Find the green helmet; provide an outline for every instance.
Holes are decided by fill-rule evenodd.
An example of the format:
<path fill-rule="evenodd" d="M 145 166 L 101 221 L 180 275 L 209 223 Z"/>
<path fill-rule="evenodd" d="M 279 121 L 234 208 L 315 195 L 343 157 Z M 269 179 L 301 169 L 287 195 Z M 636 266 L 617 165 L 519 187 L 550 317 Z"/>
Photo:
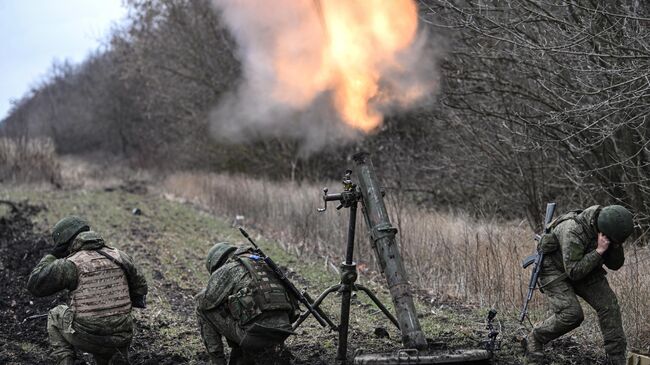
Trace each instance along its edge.
<path fill-rule="evenodd" d="M 56 223 L 52 230 L 52 236 L 55 246 L 59 246 L 69 242 L 72 239 L 80 232 L 89 231 L 90 227 L 88 223 L 84 220 L 76 216 L 69 216 L 62 219 Z"/>
<path fill-rule="evenodd" d="M 225 261 L 229 258 L 230 254 L 234 252 L 238 248 L 226 242 L 221 242 L 214 245 L 209 251 L 207 257 L 206 263 L 206 267 L 209 273 L 212 273 L 225 263 Z"/>
<path fill-rule="evenodd" d="M 603 207 L 598 216 L 597 222 L 598 230 L 604 234 L 615 243 L 622 243 L 632 234 L 634 229 L 633 224 L 633 218 L 631 212 L 624 207 L 619 205 L 610 205 L 610 206 Z"/>

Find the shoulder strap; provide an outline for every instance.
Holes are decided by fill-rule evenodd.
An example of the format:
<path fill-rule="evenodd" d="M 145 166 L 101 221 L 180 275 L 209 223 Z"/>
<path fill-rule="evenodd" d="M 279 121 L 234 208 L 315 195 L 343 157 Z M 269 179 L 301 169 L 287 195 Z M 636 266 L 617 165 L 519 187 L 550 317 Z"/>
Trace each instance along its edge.
<path fill-rule="evenodd" d="M 114 263 L 119 267 L 121 268 L 125 275 L 127 280 L 127 283 L 131 283 L 130 278 L 127 270 L 124 264 L 112 256 L 105 252 L 100 249 L 94 251 L 105 257 Z"/>
<path fill-rule="evenodd" d="M 250 274 L 256 281 L 257 281 L 261 280 L 258 274 L 251 264 L 249 260 L 250 260 L 246 254 L 247 253 L 243 253 L 234 257 L 237 262 L 241 263 Z"/>
<path fill-rule="evenodd" d="M 576 217 L 584 210 L 574 210 L 566 213 L 562 215 L 557 218 L 552 222 L 551 223 L 549 227 L 552 229 L 558 226 L 559 224 L 564 222 L 568 220 L 576 220 Z"/>

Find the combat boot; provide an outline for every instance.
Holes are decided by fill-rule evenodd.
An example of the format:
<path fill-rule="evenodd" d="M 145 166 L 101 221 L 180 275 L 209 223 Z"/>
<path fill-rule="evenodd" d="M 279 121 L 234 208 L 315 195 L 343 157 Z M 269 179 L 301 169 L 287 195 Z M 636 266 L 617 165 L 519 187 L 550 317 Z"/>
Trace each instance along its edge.
<path fill-rule="evenodd" d="M 525 343 L 525 358 L 524 365 L 542 365 L 544 362 L 543 343 L 537 340 L 532 332 L 524 339 Z"/>
<path fill-rule="evenodd" d="M 608 355 L 608 360 L 607 364 L 612 365 L 626 365 L 627 362 L 626 359 L 625 355 Z"/>
<path fill-rule="evenodd" d="M 242 361 L 243 354 L 241 349 L 238 345 L 234 345 L 229 342 L 231 349 L 230 355 L 228 363 L 230 365 L 241 365 Z"/>
<path fill-rule="evenodd" d="M 231 352 L 229 361 L 227 365 L 254 365 L 255 363 L 252 357 L 247 355 L 241 348 L 240 346 L 236 346 L 231 348 Z"/>
<path fill-rule="evenodd" d="M 68 356 L 64 358 L 60 360 L 59 360 L 57 364 L 60 365 L 74 365 L 75 361 L 76 360 L 72 357 Z"/>
<path fill-rule="evenodd" d="M 223 353 L 219 354 L 215 353 L 208 353 L 212 365 L 226 365 L 227 363 L 225 357 Z"/>

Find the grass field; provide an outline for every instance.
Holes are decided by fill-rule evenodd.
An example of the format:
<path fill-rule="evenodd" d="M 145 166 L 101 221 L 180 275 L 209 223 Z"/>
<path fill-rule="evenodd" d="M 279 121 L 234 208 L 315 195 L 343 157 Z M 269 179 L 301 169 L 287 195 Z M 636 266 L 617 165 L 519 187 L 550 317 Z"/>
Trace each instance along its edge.
<path fill-rule="evenodd" d="M 287 270 L 300 288 L 307 287 L 313 296 L 339 281 L 337 266 L 342 259 L 347 215 L 333 209 L 323 214 L 316 213 L 315 208 L 320 205 L 320 187 L 308 184 L 274 183 L 242 177 L 219 175 L 175 174 L 163 180 L 146 173 L 128 174 L 128 180 L 111 173 L 109 180 L 88 171 L 64 169 L 65 189 L 57 189 L 47 185 L 0 185 L 0 198 L 42 207 L 32 217 L 34 238 L 43 241 L 33 261 L 45 253 L 46 238 L 52 225 L 64 215 L 76 214 L 86 217 L 110 245 L 126 250 L 143 269 L 150 285 L 149 309 L 136 312 L 137 332 L 132 348 L 132 362 L 136 364 L 205 364 L 207 360 L 195 321 L 193 297 L 206 283 L 205 255 L 212 244 L 221 241 L 244 243 L 234 224 L 243 224 L 266 252 Z M 528 275 L 519 268 L 519 259 L 531 250 L 530 233 L 517 224 L 476 221 L 463 214 L 438 214 L 414 208 L 389 192 L 387 202 L 394 225 L 400 229 L 399 239 L 409 275 L 415 286 L 416 304 L 423 331 L 432 341 L 453 348 L 477 348 L 486 335 L 484 317 L 490 307 L 498 307 L 503 347 L 496 359 L 498 364 L 518 364 L 523 359 L 518 340 L 526 331 L 515 320 Z M 648 269 L 643 265 L 647 252 L 643 247 L 628 251 L 628 262 L 623 270 L 609 276 L 621 298 L 630 343 L 640 347 L 648 342 L 647 315 Z M 401 347 L 398 333 L 363 294 L 353 300 L 349 355 L 361 348 L 371 351 L 390 351 Z M 547 354 L 557 364 L 602 364 L 604 360 L 600 337 L 593 311 L 587 310 L 587 319 L 582 327 L 548 346 Z M 310 318 L 287 343 L 292 364 L 332 364 L 336 351 L 337 335 L 321 328 Z M 359 281 L 372 288 L 390 309 L 392 305 L 382 277 L 375 269 L 374 253 L 370 250 L 364 226 L 359 224 L 355 255 L 360 270 Z M 1 334 L 9 345 L 0 352 L 9 358 L 28 353 L 32 363 L 47 362 L 46 331 L 42 322 L 33 328 L 40 338 L 15 339 L 10 332 Z M 3 320 L 15 327 L 37 307 L 45 310 L 62 298 L 51 298 L 38 301 L 23 290 L 15 306 L 4 306 Z M 537 294 L 531 310 L 533 321 L 548 315 L 542 297 Z M 335 295 L 323 304 L 325 309 L 337 323 L 339 300 Z M 391 338 L 376 338 L 375 327 L 386 327 Z M 10 278 L 18 286 L 24 286 L 26 277 Z M 24 261 L 23 266 L 33 266 L 35 262 Z M 141 215 L 132 214 L 134 208 L 140 209 Z M 9 218 L 7 209 L 0 214 Z"/>
<path fill-rule="evenodd" d="M 520 261 L 534 251 L 533 233 L 524 221 L 512 222 L 473 218 L 461 212 L 444 214 L 425 210 L 412 204 L 397 191 L 387 191 L 386 201 L 393 224 L 399 229 L 398 240 L 412 281 L 422 294 L 436 301 L 453 301 L 480 307 L 494 307 L 499 309 L 502 316 L 514 321 L 517 317 L 527 288 L 530 272 L 521 268 Z M 287 182 L 271 182 L 248 177 L 213 174 L 180 173 L 168 176 L 163 185 L 165 191 L 201 205 L 220 215 L 233 218 L 236 213 L 241 215 L 281 242 L 286 249 L 320 260 L 339 261 L 343 256 L 347 219 L 347 213 L 331 209 L 322 214 L 315 211 L 322 203 L 320 196 L 321 186 Z M 638 242 L 626 242 L 626 264 L 618 271 L 608 273 L 609 282 L 619 298 L 630 349 L 650 351 L 650 293 L 650 248 L 643 237 Z M 581 341 L 600 348 L 602 341 L 595 312 L 584 303 L 586 319 L 581 328 L 570 333 Z M 358 260 L 367 267 L 369 276 L 377 267 L 363 224 L 363 219 L 359 218 L 360 226 L 356 247 Z M 544 319 L 551 314 L 542 295 L 536 293 L 530 306 L 532 322 Z M 335 193 L 341 187 L 339 182 L 329 182 L 330 190 Z M 559 214 L 574 207 L 559 207 Z"/>
<path fill-rule="evenodd" d="M 45 235 L 60 217 L 74 213 L 87 218 L 95 230 L 101 233 L 109 244 L 127 252 L 144 271 L 150 285 L 149 306 L 145 311 L 136 310 L 138 329 L 131 359 L 136 363 L 158 362 L 202 364 L 206 362 L 194 316 L 193 296 L 205 285 L 207 278 L 204 262 L 204 257 L 211 244 L 219 241 L 242 242 L 239 232 L 224 220 L 190 204 L 173 201 L 152 193 L 133 194 L 118 188 L 91 190 L 62 190 L 7 188 L 0 191 L 0 198 L 26 202 L 45 208 L 33 217 L 35 233 Z M 476 347 L 486 334 L 482 321 L 487 309 L 471 306 L 462 306 L 454 303 L 433 305 L 424 301 L 418 301 L 418 310 L 423 328 L 428 337 L 443 340 L 451 347 Z M 401 347 L 398 332 L 361 293 L 353 302 L 350 339 L 350 355 L 357 348 L 386 351 Z M 250 228 L 253 236 L 267 253 L 290 272 L 299 287 L 307 287 L 314 297 L 330 285 L 338 283 L 338 276 L 330 265 L 286 251 L 279 245 L 260 236 L 255 228 Z M 309 363 L 331 363 L 336 353 L 337 334 L 321 329 L 313 319 L 308 319 L 299 329 L 300 336 L 291 337 L 287 343 L 296 364 Z M 388 307 L 393 308 L 387 290 L 381 284 L 362 274 L 359 281 L 373 289 Z M 34 343 L 27 341 L 20 343 L 20 347 L 37 359 L 47 359 L 47 349 L 42 342 Z M 337 323 L 339 298 L 332 295 L 324 304 L 325 309 Z M 19 304 L 13 312 L 16 322 L 27 317 L 27 308 Z M 385 327 L 390 335 L 390 339 L 376 338 L 373 333 L 376 327 Z M 140 208 L 142 215 L 132 215 L 133 208 Z M 31 298 L 20 298 L 19 303 L 28 303 Z M 45 336 L 44 321 L 41 335 Z M 505 358 L 516 356 L 509 353 Z"/>

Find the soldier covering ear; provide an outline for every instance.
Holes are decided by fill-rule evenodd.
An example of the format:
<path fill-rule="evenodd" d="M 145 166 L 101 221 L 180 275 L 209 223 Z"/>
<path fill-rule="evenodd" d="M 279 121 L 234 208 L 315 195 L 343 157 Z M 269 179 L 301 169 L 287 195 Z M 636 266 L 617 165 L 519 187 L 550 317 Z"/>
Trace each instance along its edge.
<path fill-rule="evenodd" d="M 615 205 L 605 207 L 593 206 L 581 211 L 570 212 L 556 219 L 551 227 L 551 233 L 542 238 L 546 256 L 539 278 L 539 283 L 555 314 L 537 325 L 527 339 L 527 364 L 541 364 L 543 360 L 543 346 L 550 341 L 572 330 L 580 325 L 584 318 L 583 310 L 577 298 L 580 297 L 596 310 L 604 341 L 604 345 L 610 364 L 617 365 L 624 365 L 626 360 L 626 340 L 622 325 L 620 309 L 617 298 L 608 283 L 603 265 L 612 270 L 617 270 L 624 264 L 624 253 L 622 244 L 633 232 L 632 214 L 624 207 Z"/>
<path fill-rule="evenodd" d="M 100 235 L 90 230 L 88 223 L 79 217 L 70 216 L 63 219 L 54 226 L 52 235 L 55 245 L 54 253 L 45 255 L 31 272 L 28 282 L 28 290 L 34 295 L 39 297 L 51 295 L 63 290 L 70 290 L 70 305 L 60 305 L 49 311 L 47 327 L 53 356 L 58 364 L 73 365 L 75 360 L 77 349 L 93 354 L 98 364 L 108 364 L 115 355 L 128 358 L 128 347 L 133 337 L 133 318 L 131 314 L 131 306 L 144 306 L 144 299 L 148 291 L 146 280 L 128 255 L 121 251 L 107 246 Z"/>

